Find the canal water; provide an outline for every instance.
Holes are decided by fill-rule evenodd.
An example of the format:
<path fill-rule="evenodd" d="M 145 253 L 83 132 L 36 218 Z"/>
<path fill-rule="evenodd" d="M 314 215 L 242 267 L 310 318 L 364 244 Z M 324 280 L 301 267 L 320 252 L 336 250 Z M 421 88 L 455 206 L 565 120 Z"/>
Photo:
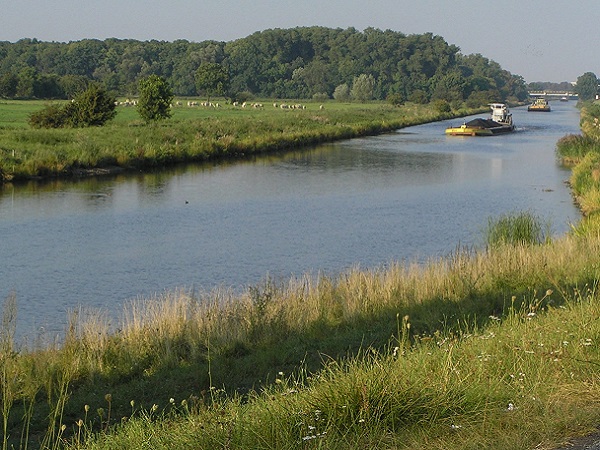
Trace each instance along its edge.
<path fill-rule="evenodd" d="M 372 268 L 384 266 L 392 261 L 422 262 L 451 254 L 456 248 L 481 246 L 489 218 L 527 210 L 550 223 L 553 235 L 564 234 L 580 217 L 565 183 L 571 173 L 558 165 L 555 152 L 556 141 L 569 133 L 579 133 L 579 114 L 573 103 L 553 102 L 551 113 L 528 113 L 524 107 L 512 110 L 518 132 L 500 136 L 475 138 L 444 136 L 445 127 L 462 123 L 461 119 L 406 128 L 386 135 L 356 139 L 249 161 L 208 165 L 189 165 L 147 174 L 31 183 L 0 188 L 0 301 L 14 292 L 18 302 L 18 334 L 59 333 L 64 329 L 68 312 L 81 306 L 100 309 L 117 318 L 127 301 L 181 288 L 207 291 L 220 286 L 240 290 L 259 284 L 267 277 L 283 280 L 309 273 L 337 274 L 352 267 Z"/>

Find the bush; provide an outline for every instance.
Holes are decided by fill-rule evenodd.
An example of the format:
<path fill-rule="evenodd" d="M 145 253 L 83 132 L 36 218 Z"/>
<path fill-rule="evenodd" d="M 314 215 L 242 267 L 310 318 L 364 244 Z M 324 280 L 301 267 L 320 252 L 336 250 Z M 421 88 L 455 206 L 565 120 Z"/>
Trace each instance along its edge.
<path fill-rule="evenodd" d="M 342 84 L 337 86 L 334 91 L 333 96 L 333 98 L 337 101 L 342 102 L 346 102 L 350 100 L 350 90 L 349 86 L 345 83 Z"/>
<path fill-rule="evenodd" d="M 108 93 L 104 88 L 97 84 L 91 84 L 86 90 L 76 95 L 72 102 L 65 106 L 71 127 L 100 126 L 112 119 L 116 116 L 116 105 L 115 107 L 116 98 Z"/>
<path fill-rule="evenodd" d="M 92 84 L 84 91 L 79 94 L 69 103 L 63 105 L 51 104 L 47 106 L 42 110 L 31 114 L 29 118 L 29 124 L 35 128 L 55 128 L 100 126 L 114 118 L 116 114 L 115 103 L 115 98 L 107 93 L 103 88 L 96 84 Z"/>
<path fill-rule="evenodd" d="M 411 93 L 408 99 L 411 102 L 418 104 L 426 104 L 428 101 L 427 93 L 422 90 L 417 89 Z"/>
<path fill-rule="evenodd" d="M 231 98 L 232 102 L 234 102 L 243 103 L 254 99 L 256 97 L 250 92 L 246 91 L 242 91 L 232 95 Z"/>
<path fill-rule="evenodd" d="M 354 77 L 353 85 L 350 92 L 353 99 L 363 102 L 373 99 L 375 84 L 375 79 L 372 74 L 367 74 L 369 75 L 363 73 L 357 77 Z"/>
<path fill-rule="evenodd" d="M 404 96 L 400 93 L 392 93 L 387 96 L 387 102 L 393 105 L 394 106 L 399 106 L 403 104 L 405 100 Z"/>
<path fill-rule="evenodd" d="M 329 98 L 328 94 L 323 92 L 321 93 L 317 93 L 313 94 L 312 99 L 317 102 L 323 102 L 328 100 Z"/>
<path fill-rule="evenodd" d="M 452 110 L 451 106 L 449 102 L 445 100 L 438 99 L 433 102 L 433 106 L 436 111 L 440 113 L 448 113 Z"/>
<path fill-rule="evenodd" d="M 32 113 L 29 117 L 29 124 L 34 128 L 60 128 L 65 127 L 68 122 L 67 112 L 65 106 L 54 104 L 49 104 L 42 110 Z"/>

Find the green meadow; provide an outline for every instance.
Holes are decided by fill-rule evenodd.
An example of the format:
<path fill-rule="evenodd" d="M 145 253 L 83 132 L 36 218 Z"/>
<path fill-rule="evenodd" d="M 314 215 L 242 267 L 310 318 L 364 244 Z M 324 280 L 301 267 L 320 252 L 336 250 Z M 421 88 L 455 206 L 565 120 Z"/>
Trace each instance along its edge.
<path fill-rule="evenodd" d="M 171 119 L 148 126 L 143 123 L 134 107 L 119 106 L 116 118 L 104 127 L 57 129 L 32 129 L 27 122 L 29 114 L 44 107 L 45 103 L 10 101 L 0 102 L 0 176 L 5 181 L 20 180 L 34 177 L 67 176 L 87 170 L 100 168 L 141 169 L 183 162 L 242 157 L 260 153 L 279 151 L 324 142 L 392 131 L 398 128 L 469 113 L 474 110 L 440 112 L 428 105 L 409 104 L 397 107 L 380 102 L 366 103 L 346 103 L 326 102 L 322 109 L 320 103 L 306 103 L 302 109 L 280 108 L 281 100 L 275 108 L 272 101 L 262 103 L 261 107 L 227 105 L 220 101 L 220 107 L 187 106 L 188 99 L 179 99 L 174 102 Z M 295 106 L 298 102 L 284 102 Z"/>
<path fill-rule="evenodd" d="M 450 256 L 423 264 L 399 263 L 367 270 L 356 268 L 334 276 L 302 276 L 283 281 L 267 279 L 239 294 L 222 287 L 209 292 L 179 291 L 127 304 L 117 325 L 98 311 L 75 311 L 60 342 L 16 344 L 14 337 L 19 301 L 13 294 L 5 300 L 0 342 L 1 411 L 4 449 L 369 449 L 510 450 L 558 448 L 570 439 L 596 431 L 600 417 L 600 230 L 597 169 L 597 140 L 586 133 L 583 145 L 577 137 L 563 137 L 556 147 L 559 157 L 573 166 L 572 186 L 579 204 L 590 204 L 583 220 L 566 235 L 551 241 L 541 220 L 526 213 L 489 220 L 484 249 L 458 249 Z M 91 147 L 95 133 L 114 150 L 122 137 L 136 138 L 144 157 L 157 136 L 170 152 L 180 144 L 180 130 L 192 130 L 214 143 L 229 135 L 229 149 L 263 148 L 264 128 L 276 129 L 290 146 L 304 134 L 294 128 L 300 121 L 304 130 L 348 130 L 350 117 L 370 132 L 378 132 L 395 118 L 417 124 L 437 117 L 425 106 L 402 110 L 379 104 L 346 107 L 327 103 L 322 111 L 316 104 L 295 112 L 272 109 L 207 111 L 182 109 L 174 112 L 173 123 L 148 129 L 137 123 L 133 110 L 123 110 L 106 130 L 61 130 L 49 138 L 86 141 Z M 11 130 L 18 135 L 19 125 L 2 124 L 1 133 Z M 273 148 L 287 148 L 273 137 Z M 22 136 L 33 135 L 24 126 Z"/>

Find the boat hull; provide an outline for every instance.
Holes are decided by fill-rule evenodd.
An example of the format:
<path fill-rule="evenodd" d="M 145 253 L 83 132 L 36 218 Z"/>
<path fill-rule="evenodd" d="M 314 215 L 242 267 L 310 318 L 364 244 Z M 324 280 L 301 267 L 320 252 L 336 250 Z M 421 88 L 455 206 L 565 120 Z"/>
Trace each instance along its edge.
<path fill-rule="evenodd" d="M 528 107 L 528 109 L 529 112 L 550 112 L 551 110 L 551 108 L 549 106 L 545 107 L 539 107 L 532 106 Z"/>
<path fill-rule="evenodd" d="M 502 123 L 487 119 L 482 119 L 478 118 L 465 123 L 459 127 L 450 127 L 445 130 L 445 134 L 452 136 L 489 136 L 507 133 L 514 131 L 514 125 L 511 123 Z"/>
<path fill-rule="evenodd" d="M 532 104 L 528 106 L 528 111 L 531 112 L 550 112 L 551 108 L 547 100 L 543 98 L 537 98 Z"/>
<path fill-rule="evenodd" d="M 446 129 L 445 134 L 453 136 L 489 136 L 506 133 L 514 131 L 514 126 L 504 125 L 497 127 L 489 128 L 459 127 L 451 127 Z"/>

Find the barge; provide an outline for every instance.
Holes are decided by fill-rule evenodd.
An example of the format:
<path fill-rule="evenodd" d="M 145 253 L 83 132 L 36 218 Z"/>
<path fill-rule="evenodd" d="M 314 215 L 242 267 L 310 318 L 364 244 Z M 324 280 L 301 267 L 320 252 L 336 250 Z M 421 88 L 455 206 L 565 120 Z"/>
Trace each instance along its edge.
<path fill-rule="evenodd" d="M 528 111 L 533 112 L 550 112 L 551 108 L 547 100 L 543 98 L 536 98 L 531 105 L 528 106 Z"/>
<path fill-rule="evenodd" d="M 492 112 L 491 118 L 488 119 L 478 118 L 465 122 L 459 127 L 448 127 L 445 131 L 446 135 L 457 136 L 488 136 L 510 132 L 514 131 L 515 127 L 512 120 L 512 116 L 506 104 L 502 103 L 491 103 L 490 105 Z"/>

